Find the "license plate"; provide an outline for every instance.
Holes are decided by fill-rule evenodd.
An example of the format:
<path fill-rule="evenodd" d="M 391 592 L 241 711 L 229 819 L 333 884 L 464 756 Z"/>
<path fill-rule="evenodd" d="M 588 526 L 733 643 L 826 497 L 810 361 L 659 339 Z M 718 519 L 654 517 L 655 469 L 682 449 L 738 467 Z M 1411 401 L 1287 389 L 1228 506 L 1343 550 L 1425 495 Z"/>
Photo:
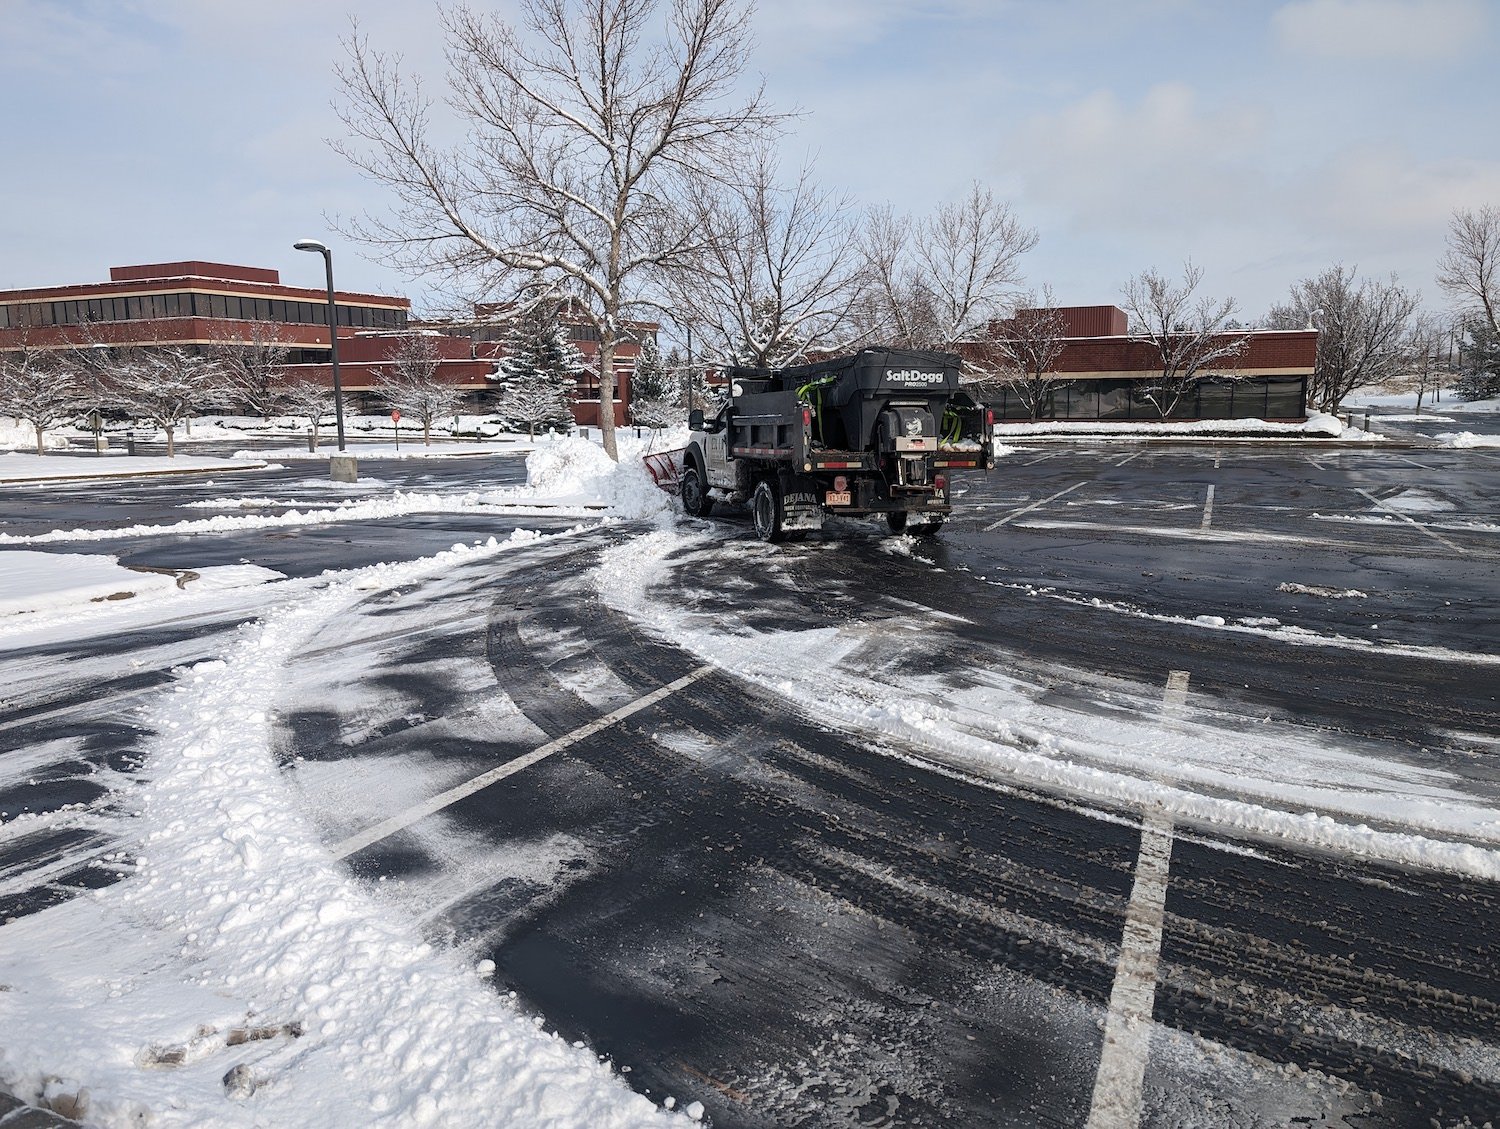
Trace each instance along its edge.
<path fill-rule="evenodd" d="M 825 504 L 829 506 L 847 506 L 852 505 L 852 493 L 847 491 L 843 492 L 828 491 L 825 495 Z"/>

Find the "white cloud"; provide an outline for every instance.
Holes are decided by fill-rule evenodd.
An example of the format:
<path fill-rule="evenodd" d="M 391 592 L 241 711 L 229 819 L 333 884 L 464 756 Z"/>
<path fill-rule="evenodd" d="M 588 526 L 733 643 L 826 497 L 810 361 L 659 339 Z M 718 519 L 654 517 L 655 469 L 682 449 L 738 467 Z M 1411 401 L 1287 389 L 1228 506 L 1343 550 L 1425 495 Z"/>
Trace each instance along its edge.
<path fill-rule="evenodd" d="M 1190 235 L 1193 224 L 1242 210 L 1264 195 L 1259 157 L 1266 131 L 1264 115 L 1255 108 L 1239 106 L 1203 111 L 1192 88 L 1177 82 L 1153 85 L 1135 105 L 1125 104 L 1110 90 L 1094 93 L 1059 110 L 1033 118 L 1016 135 L 1011 156 L 1018 166 L 1029 198 L 1041 207 L 1070 209 L 1074 226 L 1138 227 Z"/>
<path fill-rule="evenodd" d="M 1314 174 L 1304 195 L 1306 217 L 1319 229 L 1346 234 L 1352 246 L 1365 246 L 1377 250 L 1419 241 L 1430 247 L 1433 261 L 1440 252 L 1445 229 L 1453 210 L 1500 198 L 1500 162 L 1468 159 L 1425 160 L 1400 145 L 1369 145 L 1337 151 Z"/>
<path fill-rule="evenodd" d="M 1271 18 L 1278 42 L 1284 49 L 1319 57 L 1358 60 L 1434 61 L 1455 57 L 1474 50 L 1486 34 L 1489 15 L 1482 0 L 1297 0 L 1278 9 Z"/>
<path fill-rule="evenodd" d="M 833 57 L 856 55 L 861 49 L 886 39 L 893 27 L 907 21 L 928 24 L 935 21 L 995 16 L 1009 5 L 998 0 L 761 0 L 756 5 L 754 27 L 758 46 L 763 50 L 762 66 L 780 58 Z"/>

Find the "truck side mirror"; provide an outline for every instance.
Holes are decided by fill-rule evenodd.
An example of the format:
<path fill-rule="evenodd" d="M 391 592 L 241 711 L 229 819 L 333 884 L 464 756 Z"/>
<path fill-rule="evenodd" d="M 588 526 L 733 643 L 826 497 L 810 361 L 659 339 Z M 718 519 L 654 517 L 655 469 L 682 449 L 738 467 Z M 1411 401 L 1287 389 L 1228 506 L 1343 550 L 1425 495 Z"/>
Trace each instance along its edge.
<path fill-rule="evenodd" d="M 689 427 L 691 431 L 700 431 L 704 430 L 704 412 L 700 409 L 693 409 L 689 415 Z"/>

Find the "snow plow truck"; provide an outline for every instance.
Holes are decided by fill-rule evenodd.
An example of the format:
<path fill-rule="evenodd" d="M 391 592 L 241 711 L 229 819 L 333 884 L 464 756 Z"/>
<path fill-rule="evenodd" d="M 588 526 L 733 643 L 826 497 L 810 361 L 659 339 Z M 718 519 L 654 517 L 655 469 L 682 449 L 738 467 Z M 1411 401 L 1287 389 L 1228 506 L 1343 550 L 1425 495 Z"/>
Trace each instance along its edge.
<path fill-rule="evenodd" d="M 796 539 L 821 527 L 826 516 L 884 515 L 891 531 L 925 535 L 935 534 L 951 511 L 950 472 L 961 469 L 993 468 L 994 462 L 993 414 L 960 387 L 961 358 L 949 353 L 870 347 L 847 357 L 784 368 L 732 368 L 726 371 L 731 396 L 712 420 L 699 411 L 690 413 L 690 438 L 679 473 L 678 490 L 686 513 L 705 518 L 720 501 L 749 504 L 758 538 L 768 542 Z"/>

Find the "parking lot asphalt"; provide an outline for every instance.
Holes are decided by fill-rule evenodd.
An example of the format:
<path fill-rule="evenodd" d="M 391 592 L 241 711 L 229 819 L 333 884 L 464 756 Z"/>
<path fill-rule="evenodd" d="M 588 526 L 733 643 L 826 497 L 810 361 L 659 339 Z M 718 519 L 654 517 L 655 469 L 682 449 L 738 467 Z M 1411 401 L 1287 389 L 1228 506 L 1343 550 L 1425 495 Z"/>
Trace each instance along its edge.
<path fill-rule="evenodd" d="M 1129 805 L 955 770 L 890 736 L 853 731 L 764 686 L 713 672 L 541 761 L 351 853 L 353 872 L 438 939 L 494 958 L 501 988 L 621 1065 L 642 1092 L 702 1095 L 715 1125 L 1081 1124 L 1106 1071 L 1130 923 L 1153 913 L 1135 895 L 1154 849 L 1160 874 L 1139 1124 L 1478 1124 L 1500 1111 L 1500 1079 L 1473 1063 L 1497 1052 L 1496 885 L 1185 820 L 1163 831 Z M 1500 451 L 1136 446 L 1101 441 L 1037 446 L 961 482 L 956 517 L 936 540 L 893 542 L 871 523 L 835 523 L 801 546 L 760 547 L 741 514 L 681 526 L 691 537 L 652 586 L 654 608 L 722 641 L 800 629 L 862 640 L 827 672 L 876 678 L 879 693 L 951 695 L 1015 680 L 1025 708 L 1125 722 L 1144 708 L 1125 691 L 1189 676 L 1193 707 L 1228 743 L 1269 723 L 1347 756 L 1436 780 L 1478 806 L 1500 807 L 1500 617 L 1492 601 L 1500 555 Z M 625 525 L 391 596 L 330 627 L 292 674 L 276 755 L 331 845 L 401 812 L 392 796 L 439 792 L 695 673 L 704 659 L 601 602 L 592 581 L 607 550 L 645 532 Z M 121 694 L 149 697 L 183 664 L 223 646 L 254 605 L 187 621 L 5 651 L 7 747 L 58 750 L 0 781 L 0 806 L 60 817 L 4 842 L 0 921 L 119 878 L 110 859 L 132 832 L 108 813 L 127 792 L 149 734 L 121 721 Z M 515 519 L 417 515 L 297 533 L 174 535 L 99 546 L 137 563 L 179 567 L 251 560 L 290 573 L 407 556 L 513 527 Z M 165 482 L 96 497 L 75 489 L 0 490 L 0 529 L 163 521 L 193 492 Z M 295 502 L 302 482 L 277 472 L 234 491 Z M 467 488 L 486 468 L 427 471 L 434 489 Z M 103 693 L 92 675 L 114 665 L 125 679 Z M 789 660 L 786 677 L 799 685 L 822 676 Z"/>

